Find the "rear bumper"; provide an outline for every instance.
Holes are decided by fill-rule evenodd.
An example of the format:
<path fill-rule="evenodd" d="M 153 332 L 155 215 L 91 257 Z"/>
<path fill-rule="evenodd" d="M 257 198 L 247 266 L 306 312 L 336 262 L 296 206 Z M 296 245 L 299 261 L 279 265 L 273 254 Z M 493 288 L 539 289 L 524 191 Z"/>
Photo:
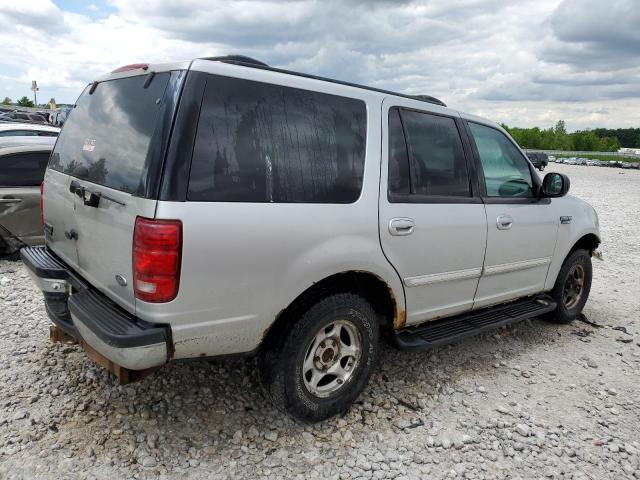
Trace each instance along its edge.
<path fill-rule="evenodd" d="M 35 284 L 43 291 L 47 313 L 54 324 L 79 341 L 84 342 L 110 361 L 122 367 L 132 370 L 143 370 L 159 366 L 167 362 L 171 343 L 171 333 L 168 326 L 153 324 L 143 321 L 125 311 L 99 292 L 91 288 L 89 284 L 77 275 L 59 259 L 46 247 L 24 247 L 19 253 Z"/>

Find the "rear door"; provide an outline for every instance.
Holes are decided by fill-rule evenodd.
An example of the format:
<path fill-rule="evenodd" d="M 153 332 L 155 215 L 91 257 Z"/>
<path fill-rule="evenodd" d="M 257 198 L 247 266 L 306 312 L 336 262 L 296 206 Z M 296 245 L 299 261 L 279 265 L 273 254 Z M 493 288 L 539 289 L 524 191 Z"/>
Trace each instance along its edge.
<path fill-rule="evenodd" d="M 153 75 L 139 75 L 100 82 L 94 88 L 88 87 L 78 100 L 74 109 L 59 137 L 53 152 L 45 180 L 44 193 L 45 230 L 49 246 L 93 285 L 129 311 L 135 310 L 132 273 L 132 242 L 136 216 L 154 217 L 157 197 L 157 180 L 175 99 L 168 91 L 176 88 L 176 79 L 169 71 Z M 118 283 L 116 276 L 122 277 Z"/>
<path fill-rule="evenodd" d="M 434 111 L 418 111 L 385 101 L 383 105 L 383 155 L 380 198 L 380 238 L 384 253 L 399 273 L 405 286 L 408 325 L 439 317 L 456 314 L 471 309 L 482 268 L 486 242 L 486 220 L 484 206 L 477 195 L 469 149 L 460 119 L 445 109 L 434 107 Z"/>
<path fill-rule="evenodd" d="M 498 129 L 491 126 L 469 121 L 468 126 L 483 181 L 481 185 L 487 216 L 487 245 L 484 269 L 477 291 L 474 309 L 542 292 L 555 245 L 559 219 L 555 216 L 549 199 L 536 199 L 535 190 L 539 179 L 526 158 L 508 137 Z"/>
<path fill-rule="evenodd" d="M 39 189 L 49 157 L 49 151 L 38 151 L 34 152 L 15 153 L 0 157 L 0 235 L 9 240 L 14 239 L 30 244 L 37 243 L 42 240 L 42 227 L 40 223 L 39 205 L 40 193 Z"/>

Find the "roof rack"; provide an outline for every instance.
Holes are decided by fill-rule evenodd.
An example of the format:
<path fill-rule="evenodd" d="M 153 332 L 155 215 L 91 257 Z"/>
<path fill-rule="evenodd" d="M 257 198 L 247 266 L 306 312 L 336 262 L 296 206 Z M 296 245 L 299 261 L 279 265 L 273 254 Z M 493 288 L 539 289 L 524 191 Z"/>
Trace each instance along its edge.
<path fill-rule="evenodd" d="M 205 57 L 201 59 L 203 60 L 218 61 L 222 62 L 247 66 L 254 66 L 265 67 L 269 68 L 269 66 L 263 62 L 260 61 L 253 58 L 242 55 L 226 55 L 228 56 Z"/>
<path fill-rule="evenodd" d="M 227 55 L 229 56 L 205 57 L 201 58 L 202 60 L 217 61 L 242 66 L 266 70 L 318 80 L 364 89 L 377 92 L 416 100 L 447 107 L 445 103 L 435 97 L 427 95 L 410 95 L 358 84 L 299 72 L 273 67 L 253 58 L 241 55 Z"/>

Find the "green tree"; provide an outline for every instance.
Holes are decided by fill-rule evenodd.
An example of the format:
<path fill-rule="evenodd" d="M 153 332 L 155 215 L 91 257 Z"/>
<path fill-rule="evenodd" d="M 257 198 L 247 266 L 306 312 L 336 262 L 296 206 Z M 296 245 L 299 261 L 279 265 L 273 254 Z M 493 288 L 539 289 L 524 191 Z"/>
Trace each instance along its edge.
<path fill-rule="evenodd" d="M 567 134 L 565 122 L 564 120 L 558 120 L 554 129 L 556 135 L 565 135 Z"/>
<path fill-rule="evenodd" d="M 8 97 L 5 97 L 3 101 L 2 100 L 2 105 L 10 105 L 12 104 L 12 100 Z"/>
<path fill-rule="evenodd" d="M 22 97 L 22 98 L 18 100 L 17 104 L 18 106 L 27 107 L 34 107 L 34 104 L 32 100 L 25 96 Z"/>
<path fill-rule="evenodd" d="M 538 127 L 528 128 L 510 127 L 503 124 L 502 126 L 516 141 L 521 147 L 526 148 L 548 150 L 561 150 L 596 151 L 617 151 L 622 145 L 635 143 L 634 136 L 639 129 L 619 129 L 615 130 L 599 129 L 579 131 L 567 133 L 564 120 L 559 120 L 554 127 L 542 130 Z"/>

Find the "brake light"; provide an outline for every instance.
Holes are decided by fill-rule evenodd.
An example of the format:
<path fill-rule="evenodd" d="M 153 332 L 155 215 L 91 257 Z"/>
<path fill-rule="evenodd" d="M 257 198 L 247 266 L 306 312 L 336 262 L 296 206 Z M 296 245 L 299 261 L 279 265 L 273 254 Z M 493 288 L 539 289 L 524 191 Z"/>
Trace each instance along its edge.
<path fill-rule="evenodd" d="M 182 246 L 182 223 L 178 220 L 155 220 L 142 217 L 137 217 L 134 230 L 133 249 L 133 263 L 134 293 L 136 298 L 148 302 L 156 303 L 169 302 L 177 296 L 179 284 Z"/>
<path fill-rule="evenodd" d="M 44 182 L 42 182 L 40 186 L 40 204 L 39 202 L 40 208 L 40 222 L 43 227 L 44 225 L 44 205 L 43 201 L 44 187 Z"/>
<path fill-rule="evenodd" d="M 122 66 L 112 71 L 111 73 L 118 73 L 127 71 L 132 70 L 141 69 L 146 70 L 149 68 L 149 64 L 143 63 L 137 63 L 135 64 L 131 64 Z"/>

